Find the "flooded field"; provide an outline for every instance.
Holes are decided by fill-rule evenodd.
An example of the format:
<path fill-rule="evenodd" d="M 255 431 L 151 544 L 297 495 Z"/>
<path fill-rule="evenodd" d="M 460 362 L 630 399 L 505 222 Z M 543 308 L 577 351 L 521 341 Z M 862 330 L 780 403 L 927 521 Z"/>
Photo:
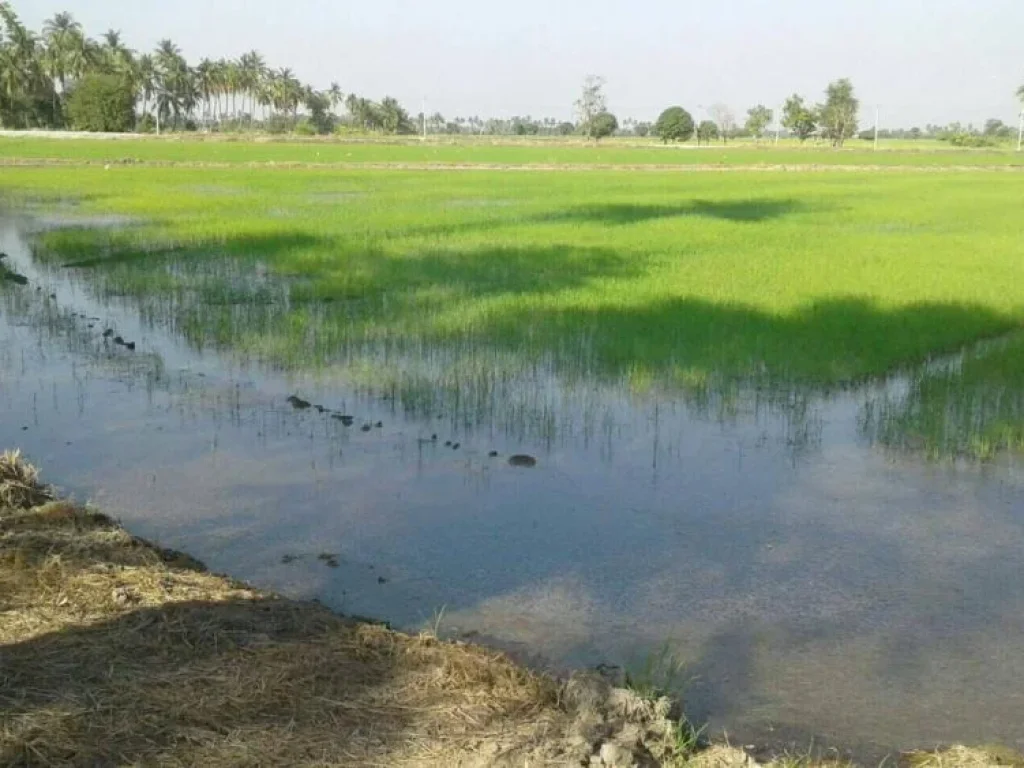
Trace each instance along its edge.
<path fill-rule="evenodd" d="M 1024 505 L 1022 337 L 1012 334 L 887 378 L 852 387 L 728 385 L 705 381 L 674 388 L 595 365 L 595 345 L 522 356 L 514 347 L 374 334 L 336 336 L 358 299 L 310 302 L 309 284 L 277 278 L 257 260 L 198 263 L 178 257 L 107 263 L 100 269 L 34 256 L 29 244 L 37 230 L 73 224 L 130 229 L 131 219 L 98 221 L 19 215 L 0 219 L 4 269 L 23 278 L 0 288 L 0 432 L 70 492 L 122 518 L 132 531 L 194 555 L 214 568 L 294 596 L 315 597 L 344 612 L 379 617 L 402 627 L 439 626 L 441 633 L 491 642 L 547 667 L 609 663 L 636 670 L 664 649 L 684 666 L 677 681 L 690 717 L 738 743 L 833 745 L 861 756 L 952 742 L 998 742 L 1024 748 L 1019 714 L 1024 708 Z M 306 349 L 326 350 L 309 369 L 287 363 Z M 270 333 L 270 328 L 302 320 L 296 335 Z"/>

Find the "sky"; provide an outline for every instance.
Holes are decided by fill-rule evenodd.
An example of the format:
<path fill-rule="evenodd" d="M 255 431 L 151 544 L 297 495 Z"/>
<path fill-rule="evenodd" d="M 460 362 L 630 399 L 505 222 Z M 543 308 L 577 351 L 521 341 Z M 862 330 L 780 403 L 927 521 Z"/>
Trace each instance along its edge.
<path fill-rule="evenodd" d="M 1024 0 L 641 0 L 268 0 L 12 0 L 16 12 L 36 31 L 56 11 L 69 10 L 95 38 L 109 28 L 120 30 L 130 48 L 150 51 L 162 37 L 174 39 L 192 64 L 202 57 L 236 56 L 255 47 L 272 67 L 290 67 L 301 79 L 323 89 L 336 80 L 344 91 L 375 99 L 391 94 L 415 114 L 422 108 L 450 117 L 527 115 L 568 119 L 583 79 L 590 73 L 604 77 L 609 108 L 620 117 L 653 120 L 663 108 L 679 103 L 701 119 L 712 104 L 727 104 L 739 117 L 757 102 L 776 108 L 793 92 L 817 102 L 829 80 L 849 76 L 862 102 L 861 125 L 873 123 L 876 106 L 883 128 L 955 122 L 982 124 L 991 116 L 1015 125 L 1020 106 L 1013 94 L 1024 81 Z"/>

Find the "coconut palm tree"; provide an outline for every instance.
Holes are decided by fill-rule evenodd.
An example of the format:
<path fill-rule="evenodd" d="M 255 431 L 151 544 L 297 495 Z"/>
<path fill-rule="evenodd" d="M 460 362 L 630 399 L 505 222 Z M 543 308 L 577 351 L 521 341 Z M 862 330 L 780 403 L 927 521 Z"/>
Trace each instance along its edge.
<path fill-rule="evenodd" d="M 331 103 L 332 109 L 337 107 L 344 100 L 344 95 L 339 85 L 336 81 L 332 81 L 328 90 L 327 95 Z"/>
<path fill-rule="evenodd" d="M 204 127 L 208 128 L 212 98 L 216 86 L 215 77 L 215 63 L 207 58 L 203 58 L 193 71 L 195 89 L 202 104 L 202 119 Z"/>
<path fill-rule="evenodd" d="M 248 112 L 250 128 L 256 109 L 257 93 L 266 71 L 266 64 L 262 55 L 257 50 L 252 50 L 239 57 L 239 82 L 243 95 L 243 110 Z M 245 103 L 246 96 L 248 96 L 250 107 L 246 110 Z"/>
<path fill-rule="evenodd" d="M 136 65 L 135 78 L 136 90 L 141 102 L 141 113 L 144 115 L 148 113 L 148 104 L 155 92 L 157 75 L 153 56 L 144 54 L 139 57 Z"/>

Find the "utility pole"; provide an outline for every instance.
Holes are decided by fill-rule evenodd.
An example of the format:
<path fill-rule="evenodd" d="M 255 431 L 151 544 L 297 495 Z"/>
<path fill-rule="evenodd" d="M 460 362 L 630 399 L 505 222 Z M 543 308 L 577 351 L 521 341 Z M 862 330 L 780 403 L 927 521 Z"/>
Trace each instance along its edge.
<path fill-rule="evenodd" d="M 1024 109 L 1022 109 L 1019 116 L 1019 125 L 1018 142 L 1017 151 L 1021 152 L 1024 147 Z"/>
<path fill-rule="evenodd" d="M 879 121 L 879 108 L 876 104 L 875 114 L 874 133 L 874 151 L 878 151 L 878 143 Z"/>
<path fill-rule="evenodd" d="M 427 128 L 426 105 L 425 97 L 424 97 L 421 104 L 422 110 L 421 114 L 422 116 L 422 137 L 425 142 L 427 135 Z"/>

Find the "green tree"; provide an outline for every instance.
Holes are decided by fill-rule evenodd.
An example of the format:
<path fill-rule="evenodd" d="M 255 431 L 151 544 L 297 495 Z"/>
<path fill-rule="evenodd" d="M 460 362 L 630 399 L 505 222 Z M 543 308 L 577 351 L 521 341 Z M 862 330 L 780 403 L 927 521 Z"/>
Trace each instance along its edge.
<path fill-rule="evenodd" d="M 719 131 L 718 124 L 711 120 L 703 120 L 697 128 L 697 132 L 698 146 L 701 142 L 708 143 L 719 137 Z"/>
<path fill-rule="evenodd" d="M 83 75 L 87 65 L 86 43 L 81 24 L 73 19 L 70 13 L 62 12 L 45 21 L 43 27 L 43 42 L 45 46 L 40 63 L 48 76 L 54 81 L 54 99 L 59 98 L 66 103 L 69 80 L 74 80 Z"/>
<path fill-rule="evenodd" d="M 984 136 L 996 138 L 1008 138 L 1011 134 L 1011 129 L 1009 125 L 1004 124 L 1002 120 L 996 118 L 992 118 L 986 121 L 983 131 Z"/>
<path fill-rule="evenodd" d="M 614 134 L 618 127 L 618 122 L 616 117 L 612 114 L 608 112 L 602 112 L 594 116 L 591 122 L 590 136 L 596 141 Z"/>
<path fill-rule="evenodd" d="M 842 78 L 829 84 L 826 91 L 826 101 L 818 108 L 819 118 L 825 134 L 831 140 L 833 147 L 842 147 L 846 139 L 856 135 L 857 130 L 857 117 L 859 109 L 859 101 L 855 98 L 853 86 L 849 79 Z"/>
<path fill-rule="evenodd" d="M 385 97 L 379 105 L 380 117 L 380 125 L 386 134 L 405 134 L 413 132 L 413 128 L 407 112 L 395 98 Z"/>
<path fill-rule="evenodd" d="M 655 123 L 653 131 L 665 144 L 671 141 L 686 141 L 694 134 L 694 122 L 692 116 L 680 106 L 673 106 L 664 110 Z"/>
<path fill-rule="evenodd" d="M 745 127 L 749 134 L 756 139 L 760 139 L 773 118 L 773 111 L 761 104 L 759 104 L 748 110 Z"/>
<path fill-rule="evenodd" d="M 126 132 L 132 130 L 135 120 L 135 94 L 131 84 L 114 74 L 90 73 L 77 82 L 70 92 L 67 109 L 72 126 L 78 130 L 98 132 Z"/>
<path fill-rule="evenodd" d="M 325 135 L 332 133 L 334 128 L 334 117 L 330 110 L 332 104 L 330 94 L 309 89 L 305 97 L 305 105 L 309 113 L 308 123 L 318 134 Z"/>
<path fill-rule="evenodd" d="M 783 111 L 782 125 L 799 137 L 801 143 L 814 133 L 817 128 L 817 121 L 814 112 L 807 107 L 802 97 L 795 94 L 786 101 Z"/>

